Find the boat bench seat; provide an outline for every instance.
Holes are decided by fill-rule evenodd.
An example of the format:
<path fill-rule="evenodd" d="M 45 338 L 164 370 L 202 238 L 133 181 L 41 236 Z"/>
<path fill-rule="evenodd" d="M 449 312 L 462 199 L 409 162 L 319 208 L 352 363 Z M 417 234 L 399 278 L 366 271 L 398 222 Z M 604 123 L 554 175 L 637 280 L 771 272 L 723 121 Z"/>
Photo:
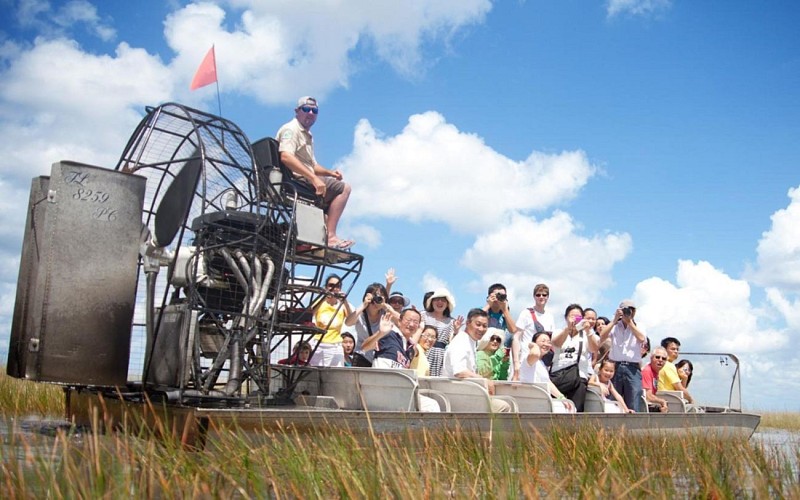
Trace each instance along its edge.
<path fill-rule="evenodd" d="M 686 413 L 688 403 L 683 397 L 683 393 L 680 391 L 658 390 L 656 396 L 663 398 L 667 403 L 670 413 Z"/>
<path fill-rule="evenodd" d="M 320 386 L 318 395 L 332 397 L 340 409 L 353 410 L 384 411 L 417 411 L 419 407 L 418 395 L 418 387 L 415 371 L 406 369 L 386 369 L 367 367 L 362 368 L 352 367 L 327 367 L 319 370 Z"/>
<path fill-rule="evenodd" d="M 538 385 L 529 383 L 506 381 L 495 381 L 495 395 L 502 396 L 511 396 L 516 402 L 520 412 L 527 413 L 549 413 L 558 412 L 557 405 L 546 389 Z"/>
<path fill-rule="evenodd" d="M 436 398 L 431 393 L 446 400 L 447 406 L 440 405 L 441 410 L 456 413 L 492 413 L 492 398 L 506 401 L 511 407 L 512 412 L 518 412 L 519 408 L 514 398 L 506 395 L 500 395 L 490 396 L 487 389 L 485 379 L 471 379 L 436 377 L 418 377 L 419 388 L 424 390 L 425 395 Z"/>
<path fill-rule="evenodd" d="M 584 406 L 584 412 L 591 413 L 622 413 L 622 410 L 616 401 L 612 401 L 602 396 L 600 389 L 595 386 L 588 385 L 587 388 Z"/>

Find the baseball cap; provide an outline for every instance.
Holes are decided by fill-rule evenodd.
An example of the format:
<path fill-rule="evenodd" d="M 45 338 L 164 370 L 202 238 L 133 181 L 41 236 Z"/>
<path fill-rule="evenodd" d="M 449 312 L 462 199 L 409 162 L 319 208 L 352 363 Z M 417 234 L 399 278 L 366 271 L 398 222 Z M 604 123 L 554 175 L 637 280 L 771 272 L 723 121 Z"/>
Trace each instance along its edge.
<path fill-rule="evenodd" d="M 299 108 L 303 106 L 311 106 L 318 107 L 318 104 L 316 98 L 309 96 L 303 96 L 298 100 L 297 105 L 296 107 Z"/>

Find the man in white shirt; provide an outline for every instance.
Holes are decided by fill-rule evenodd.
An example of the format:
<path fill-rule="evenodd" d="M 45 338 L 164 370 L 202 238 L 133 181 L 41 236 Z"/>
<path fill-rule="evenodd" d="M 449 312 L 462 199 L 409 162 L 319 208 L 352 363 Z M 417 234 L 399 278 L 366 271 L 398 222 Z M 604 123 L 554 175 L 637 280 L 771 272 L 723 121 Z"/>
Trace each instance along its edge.
<path fill-rule="evenodd" d="M 468 312 L 465 330 L 455 335 L 445 351 L 441 376 L 455 378 L 471 378 L 482 379 L 486 382 L 488 391 L 490 395 L 494 394 L 494 381 L 484 379 L 477 372 L 476 345 L 486 332 L 488 328 L 488 313 L 481 308 L 474 308 Z M 510 412 L 512 407 L 505 401 L 491 398 L 492 412 Z"/>
<path fill-rule="evenodd" d="M 599 343 L 605 342 L 610 336 L 611 340 L 611 348 L 609 352 L 609 359 L 615 362 L 616 368 L 612 381 L 616 390 L 623 398 L 627 407 L 642 412 L 641 403 L 643 387 L 640 365 L 642 346 L 646 339 L 645 332 L 635 323 L 636 308 L 632 300 L 626 299 L 621 302 L 611 322 L 603 328 L 600 334 Z"/>
<path fill-rule="evenodd" d="M 516 323 L 516 331 L 512 345 L 512 361 L 509 374 L 512 380 L 518 381 L 521 361 L 528 355 L 528 347 L 535 333 L 542 331 L 549 332 L 551 336 L 555 330 L 555 320 L 552 314 L 544 309 L 549 299 L 549 288 L 546 284 L 540 283 L 535 286 L 533 290 L 534 306 L 521 311 Z"/>

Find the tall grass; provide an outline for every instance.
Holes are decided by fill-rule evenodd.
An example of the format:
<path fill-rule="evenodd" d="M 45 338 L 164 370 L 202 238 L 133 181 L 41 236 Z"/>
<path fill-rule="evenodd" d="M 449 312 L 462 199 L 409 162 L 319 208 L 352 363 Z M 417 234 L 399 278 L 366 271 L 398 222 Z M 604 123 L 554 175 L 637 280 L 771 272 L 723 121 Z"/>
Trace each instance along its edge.
<path fill-rule="evenodd" d="M 104 434 L 94 429 L 57 428 L 51 435 L 24 431 L 12 416 L 33 413 L 61 417 L 63 397 L 58 388 L 0 377 L 0 410 L 11 426 L 0 446 L 0 498 L 125 498 L 138 497 L 193 498 L 200 497 L 273 498 L 416 498 L 623 497 L 681 497 L 724 498 L 753 497 L 800 498 L 799 453 L 746 439 L 718 439 L 693 435 L 645 437 L 585 427 L 577 430 L 555 429 L 543 432 L 523 427 L 514 433 L 488 437 L 471 432 L 410 430 L 394 433 L 356 433 L 329 427 L 310 434 L 292 431 L 245 433 L 235 428 L 212 429 L 203 451 L 187 451 L 177 441 L 157 438 L 158 430 L 125 430 Z M 142 429 L 132 424 L 125 429 Z M 13 393 L 21 402 L 5 393 Z"/>
<path fill-rule="evenodd" d="M 6 416 L 16 416 L 33 415 L 55 418 L 63 417 L 65 413 L 65 398 L 63 390 L 60 386 L 17 379 L 7 375 L 3 366 L 0 373 L 0 413 Z"/>
<path fill-rule="evenodd" d="M 768 412 L 763 414 L 762 413 L 761 427 L 764 427 L 780 429 L 792 431 L 800 431 L 800 413 L 794 412 Z"/>
<path fill-rule="evenodd" d="M 332 429 L 303 434 L 291 431 L 249 434 L 230 429 L 215 431 L 203 451 L 186 451 L 177 442 L 123 431 L 107 434 L 59 430 L 54 437 L 12 432 L 0 450 L 0 498 L 50 497 L 61 498 L 127 497 L 350 498 L 481 498 L 635 496 L 725 498 L 752 497 L 800 498 L 796 456 L 742 439 L 715 439 L 703 437 L 639 437 L 587 428 L 576 431 L 554 430 L 543 433 L 525 429 L 492 439 L 470 432 L 413 431 L 367 435 Z"/>

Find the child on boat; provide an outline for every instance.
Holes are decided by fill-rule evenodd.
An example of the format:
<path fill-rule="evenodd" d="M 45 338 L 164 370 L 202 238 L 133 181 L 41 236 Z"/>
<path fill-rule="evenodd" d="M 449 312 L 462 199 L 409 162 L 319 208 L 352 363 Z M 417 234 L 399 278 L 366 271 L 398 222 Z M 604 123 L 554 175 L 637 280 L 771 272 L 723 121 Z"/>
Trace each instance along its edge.
<path fill-rule="evenodd" d="M 605 359 L 599 363 L 599 368 L 590 378 L 588 384 L 594 386 L 599 387 L 603 397 L 610 400 L 613 398 L 618 404 L 623 413 L 634 413 L 634 410 L 628 408 L 625 403 L 624 399 L 618 392 L 611 381 L 614 375 L 616 366 L 614 362 L 608 359 Z"/>

